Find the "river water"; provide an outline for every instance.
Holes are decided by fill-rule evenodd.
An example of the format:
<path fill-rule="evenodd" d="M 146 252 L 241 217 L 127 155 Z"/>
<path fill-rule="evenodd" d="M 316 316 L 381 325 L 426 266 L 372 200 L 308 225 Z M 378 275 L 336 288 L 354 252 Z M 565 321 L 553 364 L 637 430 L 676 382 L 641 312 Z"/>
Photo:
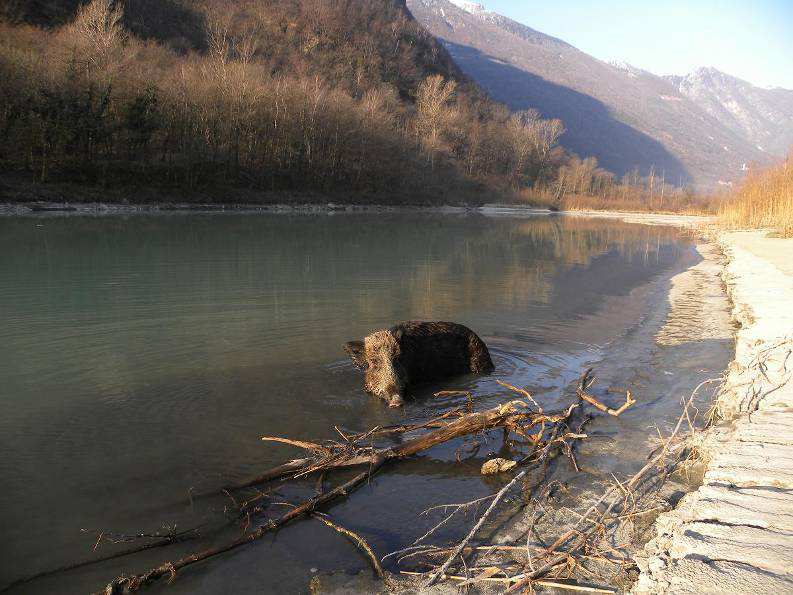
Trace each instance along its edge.
<path fill-rule="evenodd" d="M 732 342 L 725 331 L 688 341 L 657 341 L 658 332 L 668 323 L 670 278 L 700 260 L 692 242 L 671 228 L 556 216 L 514 217 L 422 213 L 307 215 L 234 213 L 115 216 L 9 217 L 0 219 L 0 473 L 0 587 L 20 577 L 131 545 L 110 543 L 121 535 L 184 529 L 220 521 L 233 503 L 226 497 L 192 498 L 301 454 L 294 447 L 260 442 L 261 434 L 311 440 L 338 437 L 333 426 L 356 430 L 427 417 L 461 403 L 430 396 L 440 389 L 469 389 L 481 409 L 512 398 L 495 380 L 526 387 L 548 410 L 569 403 L 571 385 L 586 366 L 596 366 L 604 400 L 617 407 L 623 398 L 605 389 L 630 387 L 640 401 L 620 418 L 598 417 L 591 431 L 601 438 L 582 451 L 580 483 L 634 470 L 652 446 L 653 424 L 665 429 L 679 411 L 678 399 L 702 379 L 721 373 L 731 357 Z M 453 441 L 383 471 L 361 490 L 327 509 L 334 519 L 364 535 L 380 555 L 409 544 L 439 519 L 420 512 L 438 504 L 467 501 L 494 492 L 505 479 L 479 476 L 481 463 L 502 448 L 497 432 L 470 461 L 456 462 L 463 441 Z M 344 357 L 342 343 L 406 319 L 451 320 L 469 325 L 488 343 L 497 369 L 491 376 L 458 378 L 418 389 L 406 407 L 395 411 L 363 392 L 361 376 Z M 183 571 L 162 593 L 304 593 L 312 573 L 333 570 L 359 571 L 367 565 L 351 544 L 316 520 L 301 521 L 231 554 Z M 84 593 L 97 590 L 120 573 L 136 572 L 241 534 L 239 525 L 195 541 L 41 579 L 17 588 L 18 593 Z M 270 506 L 274 515 L 314 491 L 313 479 L 301 488 L 281 491 Z M 438 540 L 458 538 L 463 526 L 451 524 Z"/>

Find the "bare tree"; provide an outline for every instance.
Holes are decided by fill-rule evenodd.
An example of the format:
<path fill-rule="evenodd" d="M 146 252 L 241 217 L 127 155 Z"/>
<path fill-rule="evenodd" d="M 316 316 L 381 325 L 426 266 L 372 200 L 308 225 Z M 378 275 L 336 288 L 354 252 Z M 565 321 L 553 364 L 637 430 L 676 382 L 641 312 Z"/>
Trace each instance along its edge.
<path fill-rule="evenodd" d="M 450 105 L 455 93 L 457 85 L 456 81 L 446 80 L 439 74 L 425 78 L 418 88 L 416 100 L 417 120 L 417 128 L 421 139 L 432 156 L 440 147 L 440 137 L 445 123 L 451 115 Z"/>
<path fill-rule="evenodd" d="M 121 46 L 125 38 L 125 34 L 121 22 L 123 18 L 123 3 L 119 0 L 93 0 L 80 8 L 74 20 L 67 29 L 67 33 L 72 35 L 75 42 L 81 46 L 84 50 L 86 61 L 91 65 L 99 65 L 106 62 L 112 52 Z"/>
<path fill-rule="evenodd" d="M 515 113 L 506 124 L 506 128 L 512 152 L 512 169 L 510 175 L 513 185 L 519 186 L 523 183 L 531 184 L 539 178 L 548 163 L 551 152 L 564 130 L 562 123 L 558 120 L 542 120 L 536 109 Z"/>

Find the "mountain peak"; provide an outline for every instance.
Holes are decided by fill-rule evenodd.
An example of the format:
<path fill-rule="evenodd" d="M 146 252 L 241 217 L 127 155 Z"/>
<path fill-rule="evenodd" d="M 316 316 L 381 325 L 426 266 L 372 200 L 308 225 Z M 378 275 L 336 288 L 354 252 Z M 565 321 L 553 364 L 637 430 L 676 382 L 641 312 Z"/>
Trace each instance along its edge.
<path fill-rule="evenodd" d="M 781 155 L 788 149 L 793 139 L 793 97 L 756 86 L 744 80 L 723 72 L 713 67 L 700 67 L 684 77 L 671 77 L 667 78 L 682 95 L 686 96 L 735 134 L 748 140 L 761 152 Z"/>
<path fill-rule="evenodd" d="M 634 77 L 645 74 L 650 74 L 644 70 L 629 63 L 625 61 L 617 60 L 612 60 L 607 63 L 618 70 L 626 72 L 629 76 Z"/>
<path fill-rule="evenodd" d="M 449 0 L 450 2 L 463 10 L 472 14 L 476 14 L 486 12 L 485 6 L 482 3 L 474 2 L 467 0 Z"/>
<path fill-rule="evenodd" d="M 716 68 L 711 66 L 704 66 L 697 68 L 694 72 L 694 74 L 701 75 L 708 75 L 712 76 L 717 75 L 724 75 L 724 73 Z"/>
<path fill-rule="evenodd" d="M 698 68 L 682 78 L 688 81 L 708 81 L 732 84 L 750 84 L 745 81 L 735 76 L 726 73 L 712 66 L 708 66 Z"/>

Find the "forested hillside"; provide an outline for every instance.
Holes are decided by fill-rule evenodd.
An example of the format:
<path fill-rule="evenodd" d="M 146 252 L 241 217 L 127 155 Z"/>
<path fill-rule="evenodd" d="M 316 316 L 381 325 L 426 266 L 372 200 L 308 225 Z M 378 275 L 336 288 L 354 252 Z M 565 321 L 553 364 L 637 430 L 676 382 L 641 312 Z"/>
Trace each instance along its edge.
<path fill-rule="evenodd" d="M 74 0 L 11 1 L 4 4 L 0 35 L 0 128 L 0 162 L 7 176 L 23 176 L 39 182 L 72 182 L 110 188 L 155 187 L 184 195 L 197 190 L 223 199 L 238 190 L 250 193 L 292 191 L 406 202 L 488 200 L 481 189 L 501 191 L 526 185 L 549 174 L 555 141 L 562 126 L 527 113 L 515 115 L 484 97 L 461 76 L 444 48 L 415 22 L 401 0 L 143 0 L 78 2 Z"/>
<path fill-rule="evenodd" d="M 157 201 L 170 199 L 235 202 L 343 201 L 411 204 L 484 202 L 517 197 L 539 204 L 561 207 L 680 209 L 690 204 L 692 197 L 653 172 L 630 171 L 620 179 L 600 167 L 595 159 L 567 153 L 556 145 L 566 126 L 560 120 L 544 119 L 533 109 L 514 112 L 490 99 L 462 74 L 443 46 L 414 20 L 403 0 L 6 0 L 0 7 L 0 200 L 77 199 L 82 195 L 101 200 Z"/>

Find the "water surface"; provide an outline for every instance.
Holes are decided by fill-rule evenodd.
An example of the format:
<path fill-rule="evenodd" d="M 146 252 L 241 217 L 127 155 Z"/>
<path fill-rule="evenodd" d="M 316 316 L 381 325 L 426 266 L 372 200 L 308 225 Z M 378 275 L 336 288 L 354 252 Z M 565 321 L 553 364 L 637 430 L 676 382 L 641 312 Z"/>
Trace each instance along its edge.
<path fill-rule="evenodd" d="M 594 364 L 607 387 L 631 383 L 641 402 L 619 419 L 599 419 L 593 429 L 605 439 L 584 455 L 588 479 L 631 470 L 651 446 L 649 424 L 667 424 L 677 412 L 677 398 L 699 380 L 722 369 L 730 357 L 729 340 L 663 347 L 652 339 L 666 320 L 669 277 L 697 261 L 691 242 L 669 228 L 560 217 L 508 218 L 439 214 L 266 215 L 241 213 L 80 217 L 24 217 L 0 219 L 0 403 L 0 477 L 1 586 L 19 577 L 90 556 L 99 533 L 132 534 L 217 522 L 231 502 L 226 498 L 192 499 L 191 495 L 243 479 L 298 453 L 291 447 L 260 442 L 260 435 L 281 435 L 312 440 L 336 437 L 333 426 L 355 430 L 428 416 L 460 403 L 432 398 L 432 391 L 458 388 L 472 391 L 482 409 L 511 398 L 495 380 L 528 387 L 548 410 L 569 402 L 569 387 L 585 367 Z M 469 461 L 455 462 L 464 444 L 457 440 L 387 469 L 364 488 L 328 509 L 335 519 L 366 536 L 380 554 L 408 545 L 438 519 L 418 513 L 431 506 L 490 494 L 501 480 L 479 476 L 480 463 L 502 447 L 495 435 Z M 394 411 L 362 391 L 361 376 L 343 356 L 342 343 L 406 319 L 453 320 L 474 328 L 489 345 L 497 368 L 492 376 L 460 378 L 418 390 L 406 408 Z M 313 571 L 366 568 L 353 546 L 323 525 L 306 519 L 231 555 L 185 570 L 167 591 L 177 593 L 303 592 Z M 138 571 L 241 533 L 238 526 L 194 542 L 40 580 L 17 589 L 21 593 L 83 593 L 97 589 L 122 572 Z M 302 489 L 281 491 L 278 500 L 295 502 L 315 489 L 311 480 Z M 439 539 L 454 539 L 461 527 L 452 525 Z M 97 553 L 110 552 L 114 546 L 103 541 Z"/>

